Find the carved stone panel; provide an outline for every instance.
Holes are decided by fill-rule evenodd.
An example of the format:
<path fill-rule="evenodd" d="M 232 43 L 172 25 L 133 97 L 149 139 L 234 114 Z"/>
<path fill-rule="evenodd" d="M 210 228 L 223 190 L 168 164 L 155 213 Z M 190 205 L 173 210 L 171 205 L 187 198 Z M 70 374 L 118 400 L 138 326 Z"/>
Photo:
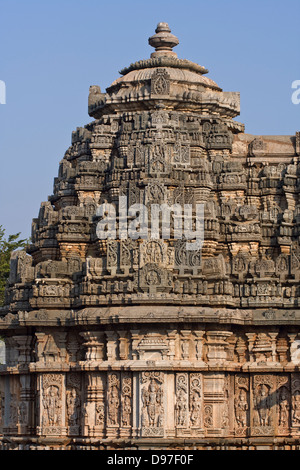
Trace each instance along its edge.
<path fill-rule="evenodd" d="M 120 435 L 126 437 L 124 436 L 130 437 L 131 435 L 132 424 L 133 416 L 132 417 L 133 409 L 132 405 L 133 397 L 133 392 L 132 375 L 129 373 L 122 373 L 121 384 L 121 426 Z"/>
<path fill-rule="evenodd" d="M 185 435 L 189 434 L 189 425 L 190 421 L 189 416 L 189 375 L 186 373 L 176 373 L 176 382 L 175 413 L 175 425 L 177 432 L 177 436 Z"/>
<path fill-rule="evenodd" d="M 68 435 L 79 435 L 80 433 L 81 414 L 82 404 L 81 382 L 81 378 L 80 374 L 75 373 L 71 373 L 67 375 L 66 402 L 66 420 L 68 428 Z"/>
<path fill-rule="evenodd" d="M 64 386 L 64 376 L 60 374 L 51 373 L 41 375 L 40 387 L 40 406 L 41 426 L 40 433 L 44 435 L 55 436 L 63 435 L 66 433 L 65 424 L 65 406 L 63 402 L 63 398 L 65 393 Z"/>
<path fill-rule="evenodd" d="M 276 384 L 274 376 L 265 374 L 255 375 L 252 378 L 252 392 L 253 414 L 253 418 L 251 432 L 252 435 L 263 436 L 273 435 L 274 431 L 275 419 L 274 412 L 276 401 Z"/>
<path fill-rule="evenodd" d="M 121 383 L 120 380 L 120 374 L 115 372 L 109 372 L 107 376 L 107 430 L 107 437 L 117 437 L 118 435 L 120 424 L 120 413 L 121 409 L 120 390 Z"/>
<path fill-rule="evenodd" d="M 203 406 L 202 393 L 202 377 L 200 373 L 190 373 L 190 384 L 189 391 L 190 403 L 189 407 L 190 417 L 190 425 L 193 433 L 198 432 L 203 426 L 207 428 L 212 426 L 212 410 L 210 410 L 210 405 Z"/>
<path fill-rule="evenodd" d="M 277 423 L 277 433 L 282 436 L 289 435 L 290 429 L 291 419 L 290 419 L 292 408 L 291 404 L 290 381 L 288 376 L 282 375 L 277 375 L 277 405 L 276 409 Z"/>
<path fill-rule="evenodd" d="M 249 399 L 249 377 L 246 375 L 239 375 L 241 374 L 235 376 L 235 384 L 234 403 L 235 425 L 235 434 L 238 436 L 246 436 L 249 428 L 249 422 L 250 414 Z"/>
<path fill-rule="evenodd" d="M 164 412 L 165 408 L 164 403 L 164 375 L 162 372 L 151 371 L 147 372 L 142 372 L 141 377 L 141 406 L 140 415 L 141 437 L 164 437 L 164 418 L 165 420 Z"/>
<path fill-rule="evenodd" d="M 152 74 L 151 81 L 151 95 L 158 96 L 166 96 L 169 94 L 170 84 L 170 80 L 169 82 L 170 77 L 166 70 L 161 68 L 159 68 Z"/>

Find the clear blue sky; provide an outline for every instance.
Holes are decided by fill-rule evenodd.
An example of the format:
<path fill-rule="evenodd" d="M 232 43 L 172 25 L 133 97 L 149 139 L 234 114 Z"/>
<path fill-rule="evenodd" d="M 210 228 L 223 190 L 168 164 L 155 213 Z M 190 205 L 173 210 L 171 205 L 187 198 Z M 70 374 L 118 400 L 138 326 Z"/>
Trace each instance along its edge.
<path fill-rule="evenodd" d="M 294 0 L 179 0 L 111 0 L 0 0 L 0 80 L 5 81 L 7 89 L 7 105 L 0 105 L 0 222 L 9 234 L 21 231 L 24 237 L 31 235 L 31 219 L 37 217 L 40 204 L 52 193 L 53 179 L 57 175 L 59 162 L 70 144 L 71 131 L 92 121 L 87 112 L 88 86 L 99 84 L 103 92 L 118 75 L 118 71 L 136 60 L 149 58 L 151 51 L 148 41 L 159 21 L 168 22 L 174 34 L 178 36 L 181 44 L 175 49 L 179 57 L 191 60 L 207 67 L 210 72 L 208 76 L 215 80 L 225 91 L 241 91 L 241 115 L 238 120 L 245 123 L 247 134 L 293 134 L 300 129 L 300 107 L 291 103 L 291 85 L 294 80 L 300 80 L 300 0 Z"/>

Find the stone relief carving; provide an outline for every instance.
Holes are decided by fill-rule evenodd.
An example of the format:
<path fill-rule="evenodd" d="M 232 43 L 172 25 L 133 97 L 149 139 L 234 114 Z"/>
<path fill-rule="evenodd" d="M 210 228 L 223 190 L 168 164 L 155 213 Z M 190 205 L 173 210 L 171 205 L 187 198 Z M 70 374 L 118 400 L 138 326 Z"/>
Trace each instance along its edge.
<path fill-rule="evenodd" d="M 188 416 L 189 408 L 188 382 L 188 374 L 181 373 L 183 374 L 176 374 L 176 400 L 175 404 L 176 418 L 176 428 L 188 428 L 189 424 L 189 414 Z"/>
<path fill-rule="evenodd" d="M 156 69 L 156 71 L 152 74 L 151 79 L 151 93 L 155 95 L 168 95 L 169 93 L 170 85 L 169 78 L 169 74 L 163 69 Z"/>
<path fill-rule="evenodd" d="M 42 410 L 43 408 L 42 419 L 42 425 L 43 433 L 51 435 L 58 435 L 61 433 L 62 419 L 62 376 L 57 374 L 45 374 L 42 378 L 43 389 Z"/>
<path fill-rule="evenodd" d="M 202 388 L 201 383 L 201 374 L 193 373 L 190 376 L 190 420 L 192 428 L 202 428 L 202 407 L 201 392 Z M 204 427 L 212 427 L 212 408 L 208 413 L 208 409 L 211 407 L 208 405 L 204 407 Z"/>
<path fill-rule="evenodd" d="M 107 414 L 108 426 L 119 427 L 120 421 L 119 423 L 120 411 L 120 380 L 119 375 L 112 373 L 108 375 L 108 387 L 107 410 Z"/>
<path fill-rule="evenodd" d="M 235 387 L 234 406 L 236 427 L 235 431 L 237 435 L 246 435 L 249 424 L 249 400 L 248 396 L 249 388 L 249 379 L 247 376 L 239 375 L 235 377 Z"/>
<path fill-rule="evenodd" d="M 141 384 L 142 382 L 141 395 L 142 406 L 141 413 L 141 432 L 143 437 L 148 437 L 152 436 L 163 437 L 164 433 L 164 392 L 163 388 L 164 380 L 164 374 L 160 372 L 143 372 L 141 376 Z"/>

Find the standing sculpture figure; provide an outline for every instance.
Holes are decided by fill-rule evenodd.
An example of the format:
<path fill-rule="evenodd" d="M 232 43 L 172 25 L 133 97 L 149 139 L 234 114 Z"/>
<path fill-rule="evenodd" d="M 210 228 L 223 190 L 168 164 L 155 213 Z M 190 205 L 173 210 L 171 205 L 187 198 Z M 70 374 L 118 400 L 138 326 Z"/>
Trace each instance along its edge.
<path fill-rule="evenodd" d="M 235 400 L 235 410 L 236 420 L 239 427 L 243 427 L 243 428 L 247 426 L 247 417 L 248 405 L 246 397 L 246 392 L 243 390 L 241 390 L 239 395 Z"/>
<path fill-rule="evenodd" d="M 52 386 L 48 388 L 49 392 L 49 396 L 46 390 L 44 397 L 43 404 L 45 411 L 45 415 L 46 421 L 49 426 L 54 426 L 58 424 L 59 419 L 60 399 L 59 401 L 58 391 L 57 387 Z"/>

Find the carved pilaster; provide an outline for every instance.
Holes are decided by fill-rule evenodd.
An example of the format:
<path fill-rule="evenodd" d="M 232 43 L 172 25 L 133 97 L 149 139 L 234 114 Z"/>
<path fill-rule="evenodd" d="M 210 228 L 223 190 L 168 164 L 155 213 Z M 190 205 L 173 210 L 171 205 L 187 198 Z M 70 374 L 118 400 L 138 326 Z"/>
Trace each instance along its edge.
<path fill-rule="evenodd" d="M 132 359 L 135 360 L 139 359 L 139 355 L 138 346 L 140 339 L 140 331 L 138 330 L 131 330 L 131 345 L 132 355 Z"/>
<path fill-rule="evenodd" d="M 45 333 L 43 332 L 36 332 L 35 334 L 36 340 L 35 344 L 35 348 L 36 362 L 44 362 L 44 358 L 43 353 L 44 350 L 47 337 Z"/>
<path fill-rule="evenodd" d="M 190 358 L 190 346 L 191 330 L 182 330 L 180 331 L 181 337 L 181 358 L 184 360 L 189 360 Z"/>
<path fill-rule="evenodd" d="M 21 434 L 27 435 L 32 433 L 34 429 L 34 404 L 35 392 L 33 388 L 32 379 L 31 375 L 20 375 L 20 386 L 21 384 L 20 393 L 20 402 L 18 408 L 18 433 Z"/>
<path fill-rule="evenodd" d="M 204 364 L 203 357 L 203 349 L 204 337 L 205 331 L 197 330 L 193 331 L 193 332 L 195 336 L 195 354 L 197 361 L 203 364 Z"/>
<path fill-rule="evenodd" d="M 129 349 L 129 344 L 128 335 L 126 331 L 118 331 L 119 339 L 119 359 L 122 360 L 126 360 L 128 359 Z"/>
<path fill-rule="evenodd" d="M 223 434 L 224 422 L 224 408 L 226 404 L 228 408 L 228 397 L 226 394 L 226 378 L 225 373 L 211 372 L 203 376 L 203 426 L 205 429 L 207 435 L 214 436 L 220 436 Z"/>
<path fill-rule="evenodd" d="M 89 436 L 105 437 L 106 400 L 106 373 L 90 372 L 86 374 L 86 383 L 84 404 L 82 408 L 82 414 L 84 430 L 84 435 Z"/>
<path fill-rule="evenodd" d="M 175 359 L 176 351 L 175 346 L 176 344 L 177 330 L 167 330 L 167 334 L 168 344 L 169 351 L 167 355 L 169 360 L 171 361 Z"/>
<path fill-rule="evenodd" d="M 27 364 L 30 362 L 31 358 L 31 340 L 32 342 L 31 336 L 23 335 L 21 336 L 14 336 L 13 338 L 17 345 L 18 353 L 19 354 L 18 359 L 18 363 L 21 364 Z"/>
<path fill-rule="evenodd" d="M 6 357 L 6 362 L 7 366 L 13 366 L 17 364 L 18 360 L 18 349 L 17 344 L 14 338 L 15 337 L 5 337 Z"/>
<path fill-rule="evenodd" d="M 117 333 L 112 331 L 107 331 L 105 332 L 106 338 L 107 356 L 107 360 L 110 361 L 115 361 L 117 356 Z"/>
<path fill-rule="evenodd" d="M 255 333 L 246 333 L 246 334 L 248 341 L 248 348 L 249 358 L 249 362 L 254 362 L 253 349 L 255 338 Z"/>
<path fill-rule="evenodd" d="M 102 332 L 92 331 L 86 331 L 79 334 L 84 338 L 84 343 L 83 345 L 86 350 L 85 355 L 85 360 L 91 362 L 98 362 L 104 360 L 104 341 Z"/>

